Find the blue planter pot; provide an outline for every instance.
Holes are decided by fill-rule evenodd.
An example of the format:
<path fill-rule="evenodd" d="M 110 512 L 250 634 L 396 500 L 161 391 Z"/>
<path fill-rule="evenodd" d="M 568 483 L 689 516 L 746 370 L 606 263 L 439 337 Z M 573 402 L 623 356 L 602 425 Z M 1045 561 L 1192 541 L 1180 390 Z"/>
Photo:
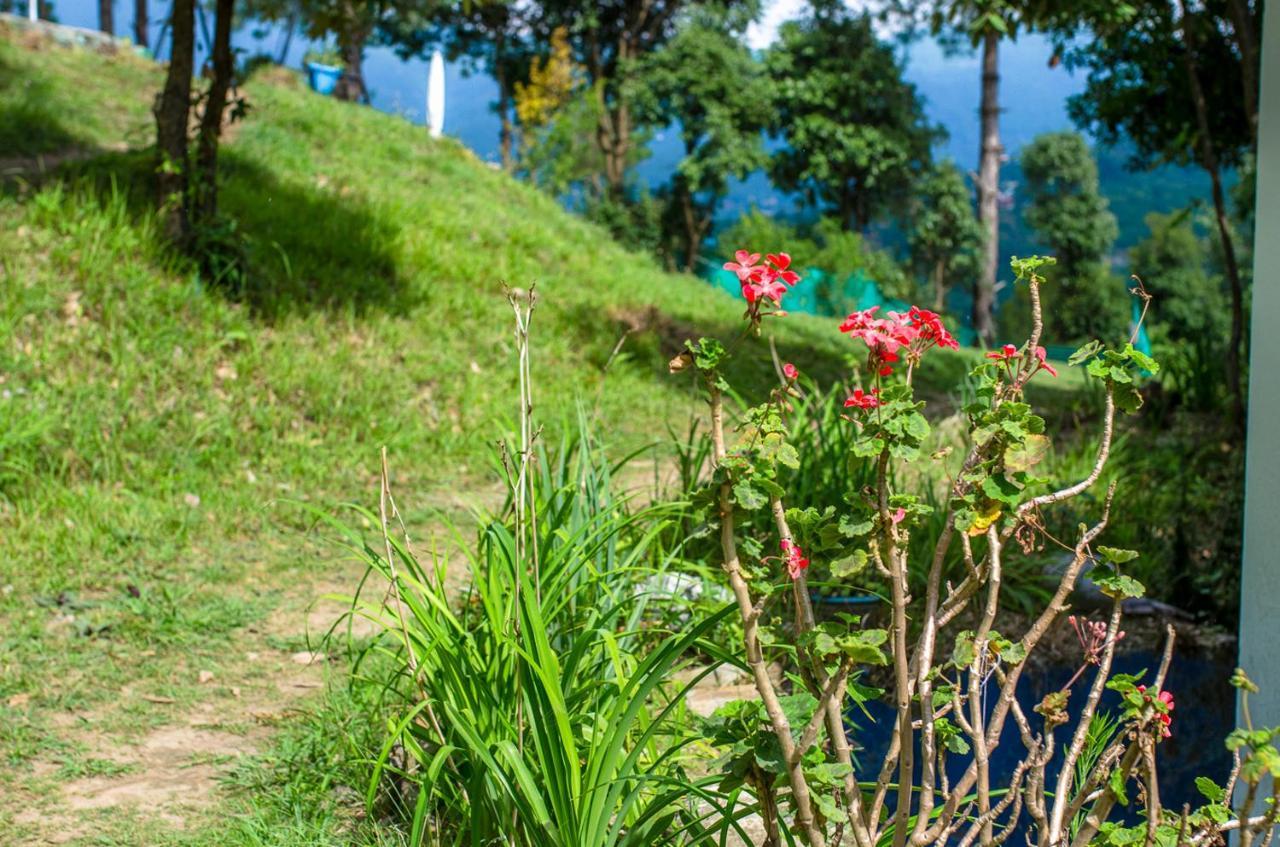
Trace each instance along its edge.
<path fill-rule="evenodd" d="M 332 93 L 342 73 L 342 68 L 308 62 L 305 66 L 308 73 L 309 86 L 315 91 L 323 95 L 328 95 Z"/>
<path fill-rule="evenodd" d="M 883 598 L 873 594 L 856 595 L 852 596 L 826 595 L 810 593 L 812 603 L 819 605 L 847 607 L 853 606 L 862 607 L 868 607 L 880 604 Z"/>

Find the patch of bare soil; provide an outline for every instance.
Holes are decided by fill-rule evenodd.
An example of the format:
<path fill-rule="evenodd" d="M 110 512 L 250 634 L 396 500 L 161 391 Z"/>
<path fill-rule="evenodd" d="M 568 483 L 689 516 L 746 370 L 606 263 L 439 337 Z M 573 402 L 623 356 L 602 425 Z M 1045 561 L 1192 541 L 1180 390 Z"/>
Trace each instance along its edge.
<path fill-rule="evenodd" d="M 305 698 L 323 689 L 329 661 L 323 650 L 322 638 L 347 607 L 326 595 L 350 591 L 356 576 L 348 582 L 320 582 L 298 586 L 264 622 L 244 632 L 235 647 L 239 655 L 216 671 L 198 671 L 194 683 L 209 693 L 187 708 L 167 698 L 151 696 L 125 688 L 115 706 L 143 710 L 160 725 L 140 734 L 99 728 L 113 717 L 105 713 L 63 713 L 52 722 L 61 736 L 78 750 L 78 759 L 95 764 L 88 775 L 67 779 L 65 765 L 57 761 L 35 761 L 33 776 L 58 788 L 14 817 L 24 844 L 74 844 L 100 831 L 96 822 L 114 812 L 134 815 L 150 824 L 181 830 L 220 800 L 219 780 L 233 764 L 262 750 L 271 739 L 275 725 L 303 706 Z M 373 625 L 357 618 L 351 629 L 357 637 L 370 634 Z"/>

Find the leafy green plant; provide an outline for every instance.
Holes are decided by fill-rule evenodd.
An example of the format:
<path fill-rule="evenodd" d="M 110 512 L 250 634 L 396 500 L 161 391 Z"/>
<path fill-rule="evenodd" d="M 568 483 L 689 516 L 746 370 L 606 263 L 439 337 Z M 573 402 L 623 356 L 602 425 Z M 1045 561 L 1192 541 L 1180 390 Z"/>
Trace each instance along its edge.
<path fill-rule="evenodd" d="M 684 694 L 708 669 L 677 685 L 671 680 L 694 652 L 727 658 L 705 638 L 729 610 L 692 622 L 679 633 L 646 628 L 647 578 L 664 573 L 679 552 L 658 545 L 680 506 L 657 504 L 633 509 L 611 489 L 612 470 L 586 432 L 554 454 L 535 448 L 527 416 L 521 415 L 521 440 L 501 452 L 510 494 L 503 509 L 484 519 L 474 547 L 457 535 L 454 549 L 422 560 L 407 537 L 394 537 L 388 522 L 399 516 L 384 475 L 381 512 L 360 514 L 385 529 L 381 545 L 368 546 L 353 534 L 353 547 L 370 570 L 351 612 L 373 620 L 382 633 L 357 669 L 390 667 L 370 680 L 386 690 L 387 729 L 368 789 L 369 803 L 385 795 L 405 809 L 411 844 L 459 841 L 591 846 L 695 843 L 709 838 L 708 818 L 733 828 L 710 778 L 692 778 L 681 763 L 681 751 L 694 737 L 682 724 Z M 522 370 L 522 393 L 529 387 L 527 370 Z M 458 576 L 461 556 L 467 575 Z"/>
<path fill-rule="evenodd" d="M 912 471 L 930 461 L 931 427 L 912 385 L 918 367 L 934 348 L 958 346 L 935 313 L 918 308 L 879 315 L 874 308 L 852 313 L 839 327 L 865 350 L 867 381 L 844 401 L 850 434 L 846 462 L 869 468 L 871 482 L 846 490 L 842 508 L 798 505 L 786 483 L 799 467 L 804 428 L 788 424 L 801 375 L 790 363 L 780 366 L 780 384 L 762 404 L 745 409 L 731 441 L 725 419 L 732 351 L 713 339 L 691 340 L 670 369 L 697 375 L 710 403 L 714 467 L 703 496 L 714 505 L 723 567 L 742 620 L 742 651 L 760 700 L 722 713 L 711 729 L 729 749 L 730 781 L 754 792 L 773 844 L 781 831 L 812 847 L 841 843 L 847 830 L 860 847 L 962 843 L 996 847 L 1012 835 L 1025 811 L 1034 826 L 1027 843 L 1050 847 L 1106 844 L 1197 844 L 1239 829 L 1244 840 L 1266 837 L 1280 813 L 1276 798 L 1256 813 L 1257 786 L 1280 767 L 1275 730 L 1244 727 L 1227 740 L 1237 757 L 1231 786 L 1208 793 L 1209 807 L 1177 813 L 1162 807 L 1156 775 L 1157 747 L 1172 731 L 1175 698 L 1164 686 L 1173 654 L 1173 629 L 1151 686 L 1112 670 L 1124 604 L 1146 592 L 1131 570 L 1139 552 L 1100 544 L 1116 499 L 1113 481 L 1093 514 L 1059 539 L 1048 531 L 1044 514 L 1098 486 L 1111 453 L 1118 411 L 1136 413 L 1143 404 L 1142 386 L 1159 365 L 1129 342 L 1109 347 L 1090 341 L 1071 357 L 1104 391 L 1104 412 L 1093 458 L 1079 479 L 1051 488 L 1039 469 L 1052 449 L 1046 422 L 1025 398 L 1028 382 L 1059 376 L 1042 343 L 1041 290 L 1054 259 L 1037 256 L 1010 262 L 1017 281 L 1026 285 L 1032 328 L 1026 343 L 993 350 L 970 373 L 962 461 L 949 478 L 945 502 L 930 498 L 929 473 Z M 1017 699 L 1019 681 L 1086 568 L 1111 607 L 1105 620 L 1070 617 L 1082 654 L 1079 669 L 1063 687 L 1045 694 L 1030 716 Z M 824 561 L 838 579 L 872 571 L 887 583 L 887 614 L 871 622 L 850 614 L 823 621 L 814 614 L 809 589 L 810 566 Z M 868 695 L 850 679 L 883 665 L 894 712 L 892 740 L 882 762 L 854 763 L 844 713 Z M 749 336 L 782 313 L 781 300 L 797 281 L 788 255 L 739 252 L 727 267 L 741 279 Z M 1009 552 L 1029 554 L 1048 543 L 1063 548 L 1069 556 L 1045 598 L 1027 607 L 1025 621 L 1002 615 Z M 1011 719 L 1027 751 L 1010 776 L 997 782 L 988 757 Z M 1118 717 L 1095 722 L 1102 694 L 1109 688 L 1122 698 Z M 1147 819 L 1139 829 L 1115 818 L 1133 796 Z M 1246 801 L 1235 810 L 1225 803 L 1237 781 L 1248 786 Z M 948 768 L 948 756 L 964 758 L 959 779 Z M 1079 688 L 1087 689 L 1083 705 L 1073 710 L 1070 701 Z M 964 568 L 953 575 L 948 566 L 957 550 Z M 768 670 L 771 662 L 783 666 L 782 680 Z M 1004 635 L 996 624 L 1023 630 Z"/>

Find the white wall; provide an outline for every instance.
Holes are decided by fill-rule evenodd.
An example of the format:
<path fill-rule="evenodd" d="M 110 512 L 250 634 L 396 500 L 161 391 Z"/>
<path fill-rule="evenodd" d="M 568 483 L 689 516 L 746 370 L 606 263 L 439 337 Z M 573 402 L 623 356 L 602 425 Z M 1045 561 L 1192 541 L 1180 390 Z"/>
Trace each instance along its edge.
<path fill-rule="evenodd" d="M 1245 496 L 1244 555 L 1241 607 L 1240 664 L 1263 689 L 1250 700 L 1251 712 L 1256 726 L 1280 726 L 1280 331 L 1276 331 L 1280 321 L 1280 0 L 1268 3 L 1263 24 L 1254 280 L 1253 285 L 1248 441 Z"/>

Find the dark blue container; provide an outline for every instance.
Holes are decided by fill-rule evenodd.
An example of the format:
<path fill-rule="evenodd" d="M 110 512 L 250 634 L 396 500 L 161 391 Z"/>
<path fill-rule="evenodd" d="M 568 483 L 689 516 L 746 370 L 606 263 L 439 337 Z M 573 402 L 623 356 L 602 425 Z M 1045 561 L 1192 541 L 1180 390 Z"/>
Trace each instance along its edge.
<path fill-rule="evenodd" d="M 309 86 L 315 91 L 323 95 L 328 95 L 332 93 L 342 73 L 342 68 L 309 62 L 305 66 L 308 73 Z"/>

